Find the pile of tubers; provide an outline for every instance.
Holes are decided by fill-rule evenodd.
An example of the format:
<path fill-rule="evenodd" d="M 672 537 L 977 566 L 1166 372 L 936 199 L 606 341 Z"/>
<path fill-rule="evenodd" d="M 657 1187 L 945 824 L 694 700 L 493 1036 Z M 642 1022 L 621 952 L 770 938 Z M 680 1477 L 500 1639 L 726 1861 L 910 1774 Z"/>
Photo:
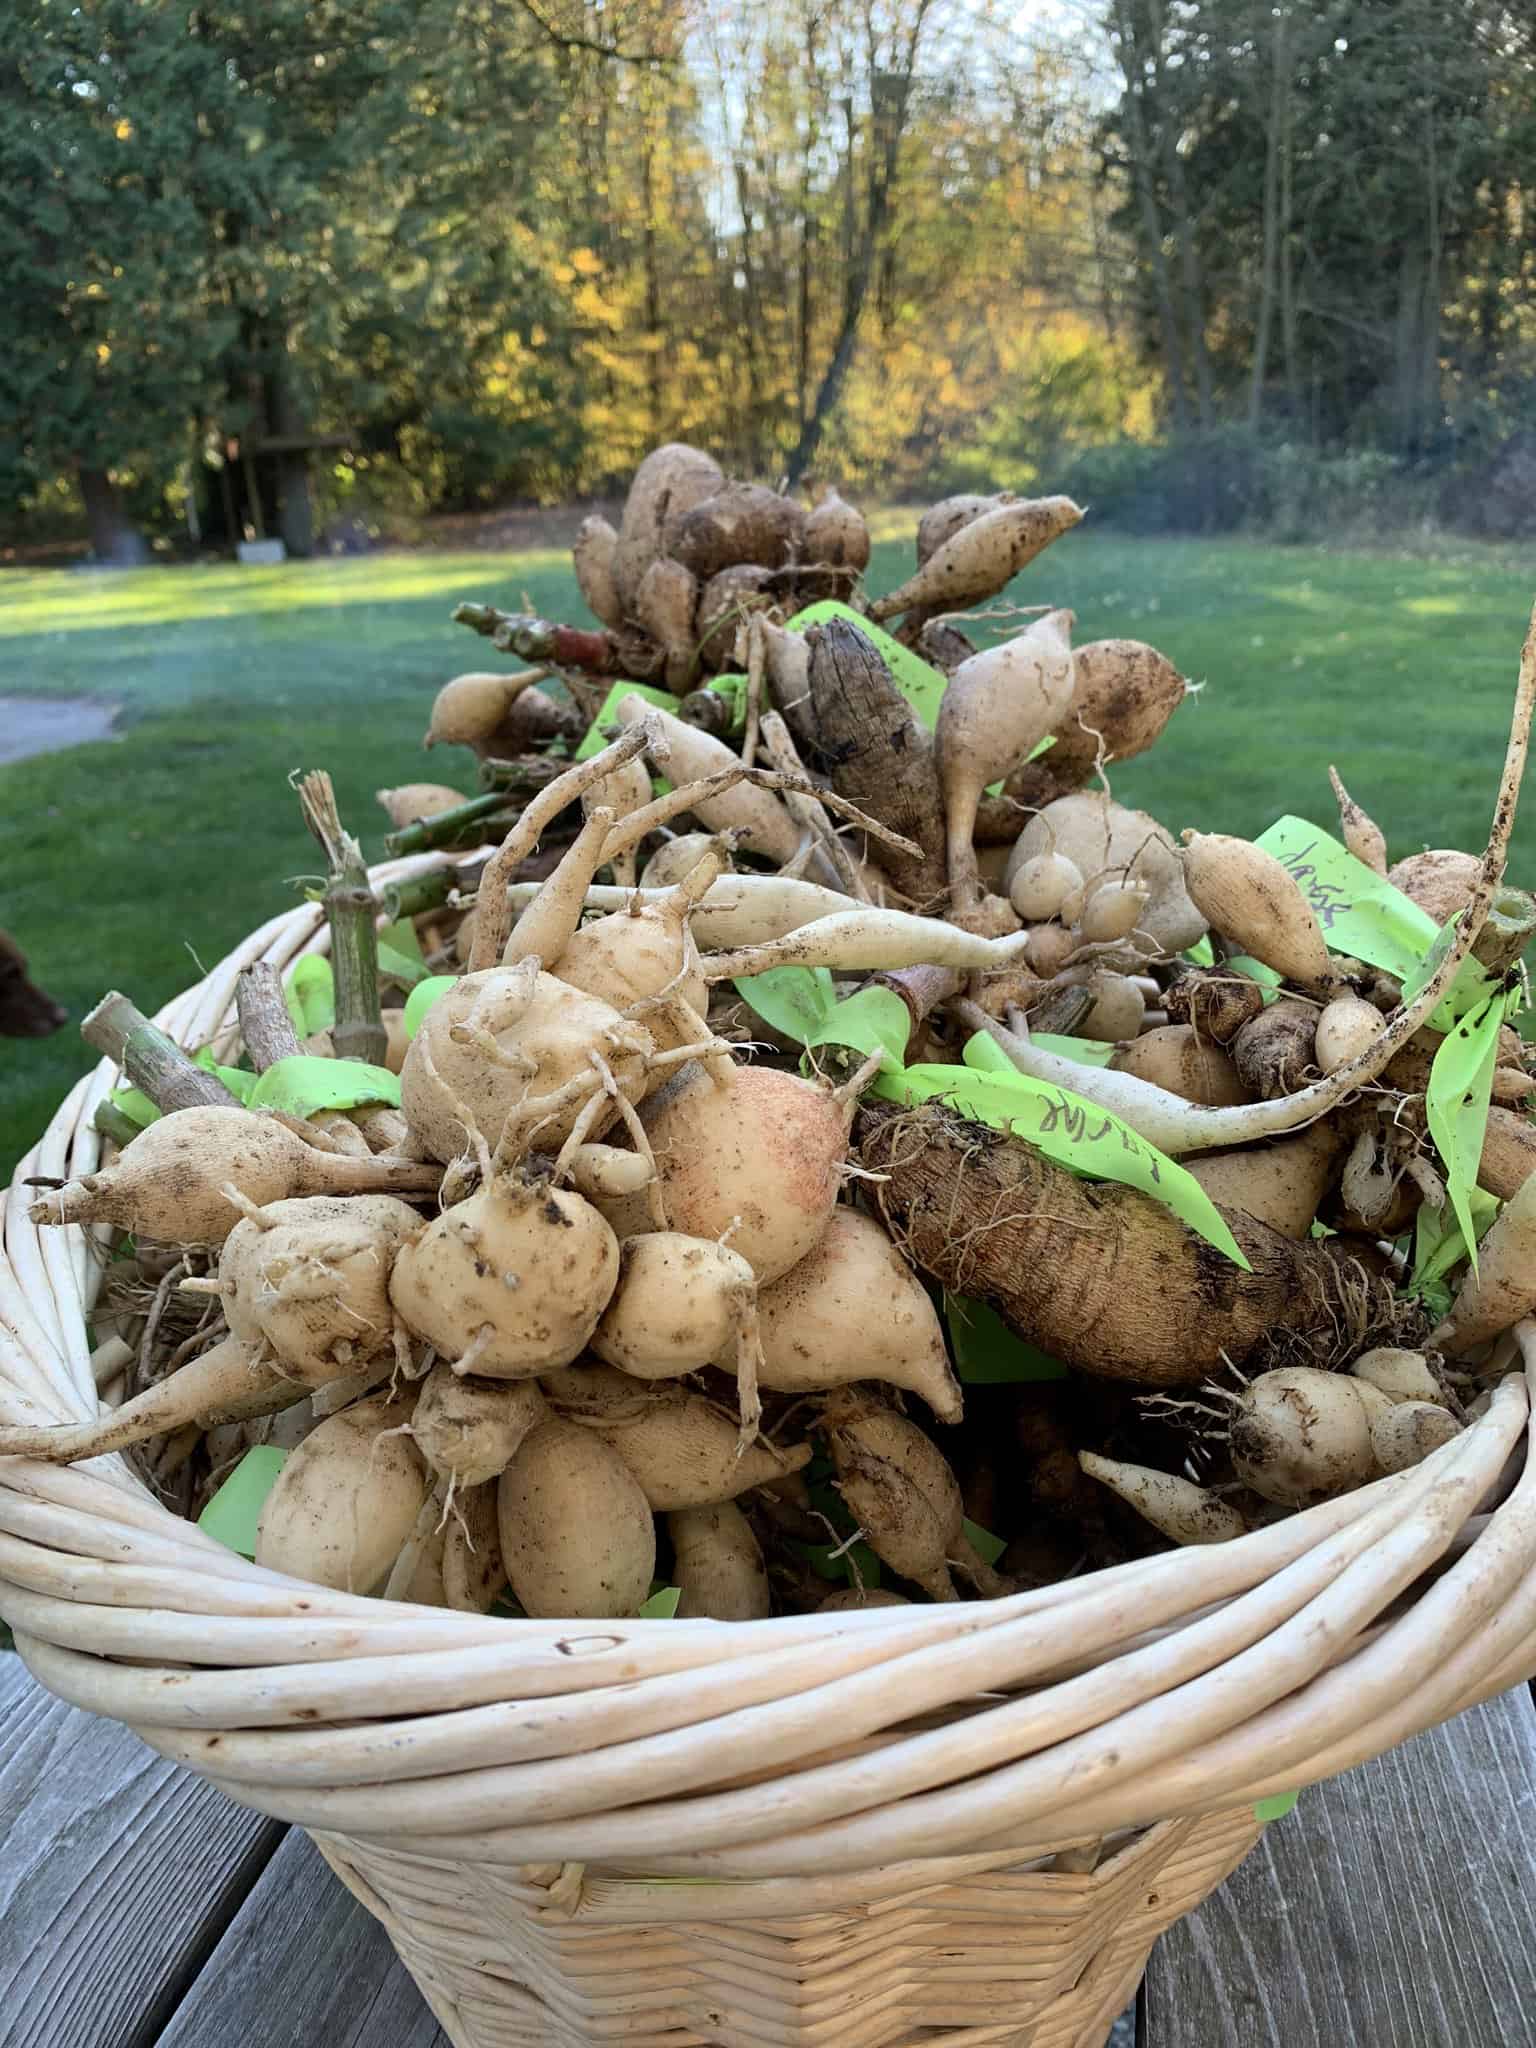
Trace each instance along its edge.
<path fill-rule="evenodd" d="M 1187 692 L 1172 661 L 1131 639 L 1076 644 L 1065 608 L 968 621 L 1083 516 L 1068 498 L 952 497 L 922 515 L 913 576 L 871 603 L 867 526 L 834 491 L 809 508 L 671 444 L 640 465 L 619 527 L 585 521 L 574 564 L 597 631 L 466 605 L 456 616 L 530 667 L 458 676 L 438 693 L 426 740 L 475 752 L 483 792 L 420 784 L 382 793 L 397 852 L 464 851 L 374 895 L 321 776 L 300 789 L 327 860 L 335 1022 L 300 1041 L 280 979 L 260 963 L 241 974 L 238 1023 L 200 1064 L 115 996 L 84 1027 L 161 1112 L 135 1134 L 107 1111 L 101 1169 L 36 1193 L 33 1220 L 120 1234 L 93 1327 L 103 1411 L 93 1424 L 0 1427 L 0 1454 L 70 1460 L 127 1450 L 163 1498 L 196 1515 L 256 1446 L 287 1454 L 259 1512 L 255 1558 L 294 1577 L 389 1599 L 534 1617 L 631 1617 L 672 1587 L 675 1613 L 727 1620 L 870 1604 L 996 1596 L 1174 1544 L 1223 1541 L 1429 1457 L 1477 1415 L 1536 1301 L 1536 1078 L 1513 1025 L 1536 904 L 1503 877 L 1536 688 L 1536 643 L 1527 642 L 1489 848 L 1388 857 L 1384 836 L 1335 778 L 1340 836 L 1357 869 L 1443 929 L 1412 982 L 1340 951 L 1292 865 L 1251 841 L 1166 826 L 1110 794 L 1109 770 L 1157 741 Z M 1436 1056 L 1477 1014 L 1490 1038 L 1487 1116 L 1451 1148 L 1436 1120 Z M 374 1076 L 357 1107 L 250 1108 L 236 1083 L 283 1066 Z M 1076 1151 L 908 1078 L 971 1068 L 1047 1105 Z M 906 1045 L 797 1028 L 786 990 L 836 1010 L 876 993 Z M 427 978 L 412 997 L 382 927 L 408 931 Z M 1095 1166 L 1097 1141 L 1152 1162 L 1150 1180 Z M 928 713 L 897 670 L 897 647 L 924 665 Z M 1197 1230 L 1166 1190 L 1177 1179 L 1216 1223 Z M 1454 1235 L 1475 1199 L 1480 1249 Z"/>

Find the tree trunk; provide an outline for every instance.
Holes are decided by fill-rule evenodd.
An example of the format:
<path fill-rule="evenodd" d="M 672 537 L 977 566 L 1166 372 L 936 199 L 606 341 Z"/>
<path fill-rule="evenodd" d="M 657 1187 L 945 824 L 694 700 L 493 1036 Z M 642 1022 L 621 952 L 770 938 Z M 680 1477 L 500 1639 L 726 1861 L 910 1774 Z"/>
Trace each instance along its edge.
<path fill-rule="evenodd" d="M 308 453 L 302 449 L 279 450 L 274 467 L 277 492 L 278 529 L 288 555 L 303 559 L 313 553 L 313 516 Z M 280 438 L 297 438 L 305 429 L 288 351 L 280 347 L 274 352 L 267 380 L 267 409 L 271 432 Z"/>
<path fill-rule="evenodd" d="M 789 488 L 796 487 L 810 466 L 853 361 L 861 318 L 890 215 L 923 25 L 931 0 L 916 0 L 900 71 L 881 73 L 872 47 L 870 55 L 871 126 L 865 216 L 847 272 L 843 312 L 833 354 L 786 471 Z M 849 230 L 853 228 L 854 132 L 851 101 L 845 102 L 848 137 Z"/>
<path fill-rule="evenodd" d="M 1166 115 L 1163 57 L 1163 12 L 1160 0 L 1156 0 L 1152 12 L 1152 63 L 1159 104 L 1159 139 L 1174 210 L 1182 286 L 1185 303 L 1184 317 L 1189 357 L 1193 366 L 1199 423 L 1202 430 L 1210 430 L 1215 420 L 1213 379 L 1205 336 L 1204 282 L 1182 158 L 1178 150 L 1177 124 Z"/>
<path fill-rule="evenodd" d="M 1125 93 L 1123 105 L 1129 132 L 1126 138 L 1132 157 L 1132 175 L 1156 294 L 1165 379 L 1176 432 L 1184 433 L 1190 424 L 1182 346 L 1151 167 L 1151 142 L 1143 102 L 1144 78 L 1130 8 L 1122 7 L 1117 16 Z"/>
<path fill-rule="evenodd" d="M 84 504 L 93 557 L 103 564 L 113 566 L 135 566 L 148 558 L 142 537 L 125 517 L 117 490 L 106 469 L 82 467 L 77 470 L 77 480 Z"/>
<path fill-rule="evenodd" d="M 1294 103 L 1290 75 L 1286 75 L 1281 110 L 1280 173 L 1280 214 L 1285 228 L 1280 240 L 1280 267 L 1279 286 L 1284 372 L 1289 416 L 1293 426 L 1300 409 L 1299 332 L 1295 284 L 1293 231 Z"/>
<path fill-rule="evenodd" d="M 1261 423 L 1275 300 L 1275 282 L 1279 237 L 1279 171 L 1281 112 L 1286 46 L 1286 3 L 1281 0 L 1272 31 L 1272 70 L 1269 117 L 1266 128 L 1263 210 L 1262 267 L 1249 396 L 1248 419 L 1250 429 L 1257 431 Z"/>
<path fill-rule="evenodd" d="M 660 440 L 662 432 L 661 354 L 662 344 L 662 323 L 656 242 L 653 151 L 648 125 L 641 147 L 642 197 L 643 216 L 642 235 L 644 278 L 644 322 L 650 435 L 653 443 Z"/>
<path fill-rule="evenodd" d="M 1440 376 L 1439 371 L 1442 277 L 1444 238 L 1439 156 L 1433 110 L 1426 113 L 1427 229 L 1427 253 L 1420 325 L 1421 344 L 1420 373 L 1416 383 L 1416 410 L 1415 439 L 1420 440 L 1438 424 L 1440 405 Z"/>

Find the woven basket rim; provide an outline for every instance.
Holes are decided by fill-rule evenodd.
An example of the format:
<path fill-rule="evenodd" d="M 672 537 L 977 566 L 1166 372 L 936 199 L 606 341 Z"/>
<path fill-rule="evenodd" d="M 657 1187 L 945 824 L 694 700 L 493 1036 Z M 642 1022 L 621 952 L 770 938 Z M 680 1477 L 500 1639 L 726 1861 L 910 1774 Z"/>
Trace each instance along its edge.
<path fill-rule="evenodd" d="M 1502 1380 L 1485 1415 L 1422 1465 L 1231 1543 L 1168 1553 L 1004 1600 L 726 1624 L 705 1621 L 541 1622 L 465 1616 L 330 1592 L 251 1565 L 161 1507 L 117 1457 L 74 1468 L 0 1459 L 0 1604 L 36 1677 L 67 1700 L 125 1721 L 156 1747 L 277 1818 L 412 1854 L 519 1864 L 600 1863 L 615 1876 L 774 1881 L 979 1859 L 991 1869 L 1164 1821 L 1217 1813 L 1343 1769 L 1536 1673 L 1536 1462 L 1531 1453 L 1533 1329 L 1521 1327 L 1527 1368 Z M 0 1409 L 10 1420 L 87 1420 L 97 1409 L 85 1327 L 101 1264 L 88 1231 L 32 1226 L 26 1177 L 88 1173 L 100 1157 L 91 1117 L 117 1072 L 106 1060 L 70 1091 L 6 1195 L 0 1281 Z M 191 1046 L 228 1034 L 240 967 L 327 949 L 321 910 L 305 904 L 272 918 L 159 1014 L 163 1026 Z M 376 884 L 432 869 L 451 857 L 427 854 L 373 869 Z"/>

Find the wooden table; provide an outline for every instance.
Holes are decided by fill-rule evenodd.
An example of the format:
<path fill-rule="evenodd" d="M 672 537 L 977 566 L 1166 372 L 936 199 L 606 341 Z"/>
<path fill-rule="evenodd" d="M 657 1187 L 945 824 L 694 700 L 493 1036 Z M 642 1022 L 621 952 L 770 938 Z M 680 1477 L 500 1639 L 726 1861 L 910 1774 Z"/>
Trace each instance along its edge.
<path fill-rule="evenodd" d="M 142 1747 L 127 1731 L 59 1704 L 34 1685 L 15 1656 L 0 1663 L 0 2040 L 6 2048 L 448 2048 L 377 1923 L 336 1883 L 302 1833 L 250 1814 Z M 1536 2048 L 1536 1713 L 1522 1688 L 1301 1799 L 1218 1894 L 1161 1941 L 1141 1992 L 1135 2034 L 1148 2048 Z"/>

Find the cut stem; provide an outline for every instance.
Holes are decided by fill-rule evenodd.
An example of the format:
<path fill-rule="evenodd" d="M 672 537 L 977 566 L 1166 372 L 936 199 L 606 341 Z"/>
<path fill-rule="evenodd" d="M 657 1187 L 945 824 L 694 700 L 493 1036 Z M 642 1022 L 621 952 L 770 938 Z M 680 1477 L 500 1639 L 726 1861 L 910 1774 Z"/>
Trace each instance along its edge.
<path fill-rule="evenodd" d="M 104 1137 L 121 1149 L 127 1146 L 139 1133 L 140 1126 L 120 1108 L 107 1098 L 97 1105 L 93 1118 L 93 1127 Z"/>
<path fill-rule="evenodd" d="M 214 1074 L 196 1065 L 189 1055 L 122 994 L 113 990 L 83 1020 L 79 1032 L 86 1043 L 118 1062 L 128 1081 L 166 1113 L 195 1106 L 232 1106 L 237 1100 Z"/>
<path fill-rule="evenodd" d="M 479 787 L 484 791 L 531 793 L 548 786 L 570 765 L 568 761 L 544 755 L 533 755 L 509 759 L 489 759 L 481 761 L 478 772 Z"/>
<path fill-rule="evenodd" d="M 530 614 L 511 614 L 489 604 L 465 602 L 455 607 L 452 618 L 491 640 L 496 647 L 531 662 L 612 674 L 618 669 L 619 649 L 608 633 L 574 628 Z"/>
<path fill-rule="evenodd" d="M 323 770 L 304 774 L 296 784 L 306 825 L 326 856 L 329 870 L 323 901 L 331 933 L 336 1016 L 331 1035 L 337 1057 L 382 1066 L 389 1041 L 382 1021 L 378 982 L 377 929 L 378 908 L 359 843 L 342 828 L 331 777 Z"/>
<path fill-rule="evenodd" d="M 506 797 L 497 791 L 468 800 L 430 819 L 417 821 L 401 830 L 385 836 L 384 845 L 387 854 L 394 857 L 482 842 L 497 837 L 490 821 L 502 824 L 512 821 Z M 400 884 L 402 890 L 411 884 Z"/>
<path fill-rule="evenodd" d="M 282 1059 L 296 1055 L 302 1050 L 287 1008 L 280 977 L 270 962 L 256 961 L 242 970 L 236 985 L 237 1008 L 241 1038 L 254 1069 L 259 1075 Z"/>

